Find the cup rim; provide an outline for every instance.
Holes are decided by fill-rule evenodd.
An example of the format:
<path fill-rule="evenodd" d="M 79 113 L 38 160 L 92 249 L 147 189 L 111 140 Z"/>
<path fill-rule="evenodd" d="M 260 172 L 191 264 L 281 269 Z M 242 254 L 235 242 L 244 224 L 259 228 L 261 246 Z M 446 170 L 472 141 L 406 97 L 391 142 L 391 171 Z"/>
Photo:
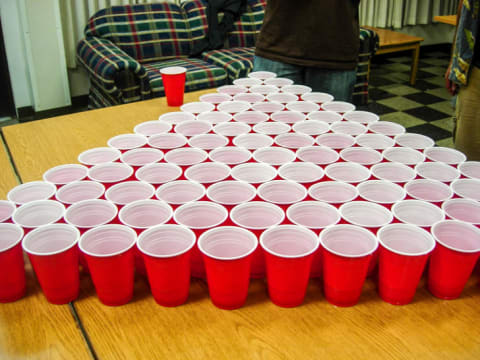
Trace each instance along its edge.
<path fill-rule="evenodd" d="M 291 259 L 302 258 L 310 255 L 317 251 L 320 245 L 319 239 L 317 235 L 311 230 L 303 226 L 297 225 L 276 225 L 268 228 L 261 234 L 259 242 L 263 250 L 274 256 L 282 258 Z M 275 231 L 280 231 L 284 229 L 286 230 L 288 229 L 301 231 L 312 239 L 313 239 L 315 244 L 313 248 L 305 252 L 298 255 L 291 255 L 281 254 L 274 251 L 268 248 L 265 244 L 265 238 L 271 233 Z"/>
<path fill-rule="evenodd" d="M 182 166 L 188 166 L 196 164 L 196 163 L 183 164 L 179 164 L 175 162 L 172 162 L 169 158 L 173 155 L 181 153 L 184 153 L 195 152 L 202 155 L 202 159 L 200 162 L 204 161 L 208 158 L 208 154 L 205 150 L 197 148 L 186 148 L 182 147 L 180 148 L 172 149 L 166 153 L 164 158 L 167 163 L 171 163 L 175 165 Z"/>
<path fill-rule="evenodd" d="M 14 223 L 5 223 L 1 222 L 0 224 L 0 228 L 4 227 L 5 228 L 11 228 L 19 231 L 18 238 L 16 241 L 7 247 L 0 249 L 0 254 L 5 252 L 13 248 L 19 244 L 20 243 L 21 243 L 24 237 L 24 232 L 23 228 L 19 225 Z"/>
<path fill-rule="evenodd" d="M 371 174 L 375 177 L 381 180 L 389 181 L 395 183 L 405 183 L 412 180 L 415 180 L 417 175 L 416 171 L 412 168 L 405 164 L 397 162 L 379 162 L 381 163 L 374 164 L 371 168 Z M 407 179 L 405 179 L 397 180 L 393 181 L 384 177 L 380 178 L 376 171 L 379 168 L 383 167 L 387 167 L 388 166 L 395 166 L 407 171 L 411 173 L 411 177 Z"/>
<path fill-rule="evenodd" d="M 325 166 L 330 164 L 335 163 L 339 160 L 340 157 L 338 152 L 331 148 L 330 147 L 318 144 L 319 145 L 314 145 L 310 146 L 302 147 L 296 150 L 295 155 L 296 153 L 296 157 L 302 161 L 305 161 L 303 156 L 302 153 L 310 150 L 317 151 L 319 150 L 328 152 L 333 155 L 335 156 L 335 160 L 333 162 L 325 163 L 326 162 L 317 163 L 313 162 L 314 164 L 319 165 L 325 165 Z M 307 162 L 311 162 L 313 161 L 309 161 Z"/>
<path fill-rule="evenodd" d="M 399 220 L 400 222 L 408 224 L 408 220 L 398 214 L 398 207 L 405 206 L 409 204 L 417 204 L 423 206 L 424 208 L 427 207 L 441 215 L 442 219 L 442 222 L 445 218 L 445 213 L 442 209 L 428 201 L 412 199 L 405 200 L 399 201 L 393 204 L 391 211 L 395 218 Z M 434 224 L 428 224 L 424 223 L 422 224 L 411 224 L 416 226 L 425 227 L 430 227 Z"/>
<path fill-rule="evenodd" d="M 281 207 L 275 204 L 263 201 L 248 201 L 250 202 L 245 202 L 237 205 L 233 207 L 229 214 L 232 222 L 237 226 L 252 230 L 265 230 L 273 226 L 277 226 L 281 224 L 285 219 L 285 211 L 283 211 Z M 280 219 L 277 224 L 266 226 L 267 227 L 261 226 L 246 226 L 245 224 L 241 224 L 238 220 L 234 218 L 233 214 L 234 215 L 239 211 L 245 207 L 250 207 L 253 206 L 261 206 L 270 208 L 275 211 L 280 215 Z"/>
<path fill-rule="evenodd" d="M 105 191 L 105 199 L 109 201 L 115 205 L 126 205 L 129 203 L 127 202 L 120 202 L 116 200 L 111 199 L 111 196 L 112 192 L 116 191 L 121 188 L 129 185 L 138 186 L 140 185 L 146 189 L 148 188 L 150 190 L 150 194 L 148 198 L 146 199 L 150 199 L 154 196 L 155 192 L 155 187 L 151 184 L 145 181 L 131 180 L 133 181 L 129 181 L 119 182 L 119 183 L 112 186 Z"/>
<path fill-rule="evenodd" d="M 16 208 L 16 204 L 11 201 L 7 200 L 0 200 L 0 205 L 2 205 L 2 204 L 10 207 L 10 211 L 9 215 L 6 216 L 8 217 L 0 218 L 0 224 L 5 222 L 6 221 L 11 218 Z"/>
<path fill-rule="evenodd" d="M 124 225 L 137 229 L 147 229 L 153 227 L 148 225 L 146 226 L 141 226 L 135 225 L 130 223 L 124 219 L 125 213 L 133 207 L 138 206 L 151 204 L 152 205 L 160 205 L 165 208 L 169 212 L 167 217 L 162 224 L 165 224 L 167 222 L 171 219 L 173 215 L 173 211 L 171 206 L 167 203 L 163 201 L 159 200 L 151 199 L 145 199 L 143 200 L 138 200 L 127 204 L 119 210 L 118 215 L 119 221 Z M 157 224 L 153 226 L 161 225 L 161 224 Z"/>
<path fill-rule="evenodd" d="M 307 162 L 301 161 L 303 162 L 295 162 L 285 163 L 281 165 L 278 169 L 278 174 L 283 180 L 292 181 L 302 184 L 316 182 L 321 180 L 325 175 L 325 173 L 322 167 L 312 162 Z M 320 173 L 314 179 L 304 180 L 293 180 L 289 178 L 283 173 L 286 169 L 292 167 L 303 168 L 303 171 L 299 169 L 299 172 L 308 171 L 307 169 L 310 168 L 309 170 L 313 171 L 317 171 Z"/>
<path fill-rule="evenodd" d="M 353 190 L 354 194 L 352 197 L 341 203 L 347 203 L 352 201 L 358 197 L 359 195 L 357 187 L 353 185 L 350 183 L 342 181 L 331 181 L 327 180 L 329 181 L 322 181 L 309 187 L 308 191 L 308 195 L 312 197 L 314 200 L 318 201 L 322 201 L 327 203 L 329 204 L 336 203 L 338 202 L 328 202 L 323 199 L 319 199 L 318 196 L 313 195 L 313 191 L 318 188 L 321 187 L 330 185 L 337 186 L 342 186 L 347 187 Z"/>
<path fill-rule="evenodd" d="M 296 152 L 290 149 L 278 146 L 277 147 L 273 146 L 266 146 L 255 149 L 252 154 L 252 158 L 259 164 L 265 164 L 271 166 L 275 166 L 282 165 L 293 162 L 295 160 L 296 156 Z M 281 163 L 276 162 L 272 164 L 258 158 L 259 154 L 264 153 L 266 152 L 271 152 L 282 153 L 286 155 L 288 154 L 291 158 L 290 160 L 287 160 L 287 162 Z"/>
<path fill-rule="evenodd" d="M 135 231 L 129 227 L 124 225 L 116 224 L 107 224 L 105 225 L 101 225 L 90 229 L 85 232 L 80 238 L 78 245 L 81 252 L 90 256 L 98 258 L 106 258 L 111 257 L 122 254 L 126 252 L 135 246 L 137 241 L 137 236 Z M 123 231 L 129 233 L 133 238 L 133 240 L 126 248 L 110 254 L 96 254 L 91 252 L 84 249 L 83 245 L 84 239 L 94 233 L 107 229 L 115 229 L 115 228 Z"/>
<path fill-rule="evenodd" d="M 459 170 L 452 166 L 447 163 L 435 161 L 431 161 L 433 162 L 425 162 L 417 164 L 414 169 L 418 175 L 425 179 L 436 180 L 443 182 L 450 182 L 460 178 L 461 174 Z M 456 177 L 450 180 L 445 181 L 436 179 L 437 178 L 427 177 L 423 172 L 423 168 L 427 167 L 433 167 L 431 166 L 442 167 L 456 173 Z"/>
<path fill-rule="evenodd" d="M 385 121 L 383 120 L 376 122 L 372 123 L 367 126 L 368 130 L 372 131 L 372 133 L 385 135 L 386 136 L 392 137 L 406 133 L 406 128 L 401 125 L 397 123 L 389 121 Z M 381 132 L 377 129 L 371 128 L 376 126 L 377 125 L 386 126 L 390 126 L 391 128 L 395 128 L 399 130 L 401 132 L 396 133 L 388 132 L 389 133 L 383 132 Z"/>
<path fill-rule="evenodd" d="M 141 132 L 141 130 L 140 130 L 142 126 L 147 126 L 152 124 L 159 125 L 157 124 L 165 125 L 168 127 L 164 129 L 166 130 L 159 133 L 168 133 L 172 128 L 172 124 L 162 121 L 158 120 L 151 120 L 142 122 L 136 125 L 135 124 L 134 130 L 133 128 L 134 133 L 142 135 L 148 137 L 156 134 L 149 135 Z"/>
<path fill-rule="evenodd" d="M 172 67 L 167 67 L 160 69 L 160 73 L 163 75 L 179 75 L 185 73 L 186 73 L 187 69 L 185 67 L 177 66 L 170 66 Z"/>
<path fill-rule="evenodd" d="M 226 180 L 224 181 L 218 182 L 213 184 L 207 188 L 206 193 L 207 198 L 211 201 L 218 203 L 222 205 L 236 205 L 252 201 L 255 197 L 257 193 L 256 188 L 252 185 L 247 182 L 239 180 Z M 228 185 L 230 184 L 238 184 L 245 187 L 245 188 L 249 188 L 250 191 L 252 191 L 252 195 L 246 200 L 239 203 L 229 202 L 220 202 L 211 197 L 211 192 L 222 186 Z"/>
<path fill-rule="evenodd" d="M 270 180 L 260 184 L 257 190 L 257 195 L 263 200 L 267 202 L 272 202 L 276 204 L 285 205 L 289 205 L 293 203 L 291 202 L 274 202 L 265 198 L 264 194 L 260 192 L 268 186 L 270 186 L 276 184 L 287 184 L 295 187 L 299 190 L 302 191 L 303 194 L 301 198 L 295 201 L 296 202 L 304 200 L 308 194 L 308 192 L 304 185 L 300 183 L 290 180 Z"/>
<path fill-rule="evenodd" d="M 26 235 L 22 241 L 22 247 L 25 252 L 31 255 L 38 256 L 50 256 L 59 254 L 64 252 L 72 248 L 77 245 L 80 238 L 80 232 L 76 227 L 69 224 L 55 223 L 43 225 L 34 229 Z M 47 253 L 42 253 L 35 251 L 30 250 L 27 245 L 31 238 L 40 233 L 45 232 L 52 228 L 56 228 L 60 229 L 62 228 L 72 230 L 75 235 L 75 240 L 70 244 L 62 248 L 55 251 L 51 251 Z"/>
<path fill-rule="evenodd" d="M 448 205 L 458 203 L 464 203 L 475 206 L 479 208 L 480 208 L 480 202 L 476 201 L 472 199 L 464 198 L 452 198 L 443 202 L 441 208 L 445 214 L 447 216 L 451 218 L 452 220 L 461 221 L 467 222 L 476 225 L 480 225 L 480 221 L 475 223 L 471 223 L 471 222 L 459 219 L 449 213 L 447 209 L 446 209 Z"/>
<path fill-rule="evenodd" d="M 88 200 L 83 200 L 69 206 L 65 211 L 63 218 L 67 224 L 83 229 L 89 229 L 105 225 L 111 222 L 118 214 L 118 209 L 116 205 L 109 200 L 97 199 L 86 199 Z M 74 224 L 68 217 L 68 214 L 74 210 L 79 207 L 85 206 L 85 204 L 96 204 L 94 203 L 101 204 L 106 204 L 111 207 L 114 211 L 112 217 L 102 223 L 91 226 L 79 226 L 78 224 Z"/>
<path fill-rule="evenodd" d="M 473 177 L 465 172 L 464 167 L 470 165 L 477 165 L 479 168 L 480 170 L 480 161 L 467 160 L 459 164 L 457 169 L 460 173 L 460 174 L 464 176 L 468 179 L 478 179 L 480 178 Z"/>
<path fill-rule="evenodd" d="M 156 149 L 162 151 L 159 149 L 163 149 L 168 150 L 181 148 L 183 146 L 188 143 L 188 141 L 187 137 L 179 133 L 173 133 L 167 132 L 169 133 L 161 133 L 150 136 L 147 143 L 152 149 Z M 153 141 L 162 136 L 171 137 L 175 137 L 181 139 L 183 142 L 183 144 L 175 147 L 169 146 L 170 147 L 165 147 L 165 145 L 157 146 L 153 145 L 152 142 Z"/>
<path fill-rule="evenodd" d="M 368 180 L 371 176 L 371 170 L 369 169 L 365 166 L 364 165 L 352 162 L 336 162 L 326 166 L 324 170 L 326 176 L 335 181 L 339 181 L 349 183 L 360 183 Z M 331 173 L 330 173 L 332 168 L 339 167 L 344 167 L 346 166 L 357 167 L 358 169 L 363 171 L 364 170 L 367 172 L 365 176 L 360 179 L 350 180 L 339 179 L 338 176 L 333 177 Z"/>
<path fill-rule="evenodd" d="M 289 206 L 286 211 L 286 218 L 294 224 L 296 225 L 305 227 L 309 229 L 324 229 L 329 226 L 336 225 L 341 219 L 340 213 L 337 208 L 330 204 L 325 202 L 319 201 L 304 201 L 296 203 Z M 336 217 L 336 221 L 334 223 L 324 226 L 319 226 L 311 227 L 300 223 L 296 220 L 292 218 L 291 213 L 296 209 L 303 206 L 307 206 L 312 205 L 319 208 L 321 207 L 329 210 L 335 213 Z"/>
<path fill-rule="evenodd" d="M 157 148 L 136 148 L 134 149 L 128 150 L 121 155 L 120 160 L 121 162 L 126 164 L 130 166 L 142 166 L 158 162 L 162 160 L 164 156 L 163 152 Z M 152 162 L 144 163 L 133 162 L 125 160 L 125 158 L 132 154 L 136 154 L 137 153 L 150 153 L 155 154 L 159 157 L 158 158 Z"/>
<path fill-rule="evenodd" d="M 396 144 L 400 145 L 402 147 L 410 148 L 416 150 L 422 149 L 420 150 L 422 150 L 430 148 L 434 146 L 435 146 L 435 142 L 429 137 L 425 135 L 421 134 L 404 132 L 405 133 L 399 134 L 394 136 L 394 140 Z M 413 138 L 417 137 L 419 139 L 426 142 L 426 144 L 419 147 L 415 147 L 407 146 L 404 142 L 402 145 L 402 139 L 405 138 L 409 138 L 407 137 Z"/>
<path fill-rule="evenodd" d="M 140 134 L 130 133 L 123 133 L 125 134 L 120 134 L 112 137 L 107 141 L 107 145 L 112 148 L 119 150 L 129 150 L 137 148 L 141 148 L 143 146 L 147 144 L 148 140 L 146 136 Z M 141 139 L 142 141 L 138 146 L 132 147 L 117 147 L 112 144 L 114 141 L 123 137 L 133 137 Z"/>
<path fill-rule="evenodd" d="M 204 186 L 200 183 L 195 181 L 185 180 L 175 180 L 163 184 L 158 187 L 155 191 L 155 198 L 158 200 L 163 201 L 169 204 L 182 205 L 191 202 L 198 202 L 198 200 L 204 197 L 206 192 L 205 186 Z M 193 200 L 185 202 L 170 202 L 163 199 L 159 197 L 159 193 L 166 188 L 168 188 L 177 185 L 182 185 L 180 184 L 187 185 L 192 185 L 202 190 L 202 194 L 195 200 Z"/>
<path fill-rule="evenodd" d="M 44 172 L 42 176 L 43 181 L 52 183 L 56 185 L 64 185 L 69 183 L 72 181 L 64 182 L 56 182 L 48 179 L 48 176 L 52 174 L 52 173 L 61 169 L 73 168 L 80 169 L 84 171 L 84 177 L 80 178 L 73 181 L 79 181 L 84 179 L 87 177 L 88 169 L 85 165 L 79 164 L 69 163 L 71 164 L 64 164 L 53 167 Z"/>
<path fill-rule="evenodd" d="M 404 256 L 421 256 L 426 255 L 430 253 L 434 250 L 436 244 L 434 238 L 429 232 L 422 228 L 413 224 L 397 223 L 386 225 L 380 228 L 377 234 L 377 237 L 380 245 L 386 249 L 396 254 Z M 395 229 L 396 228 L 410 229 L 416 231 L 423 235 L 424 239 L 428 239 L 429 245 L 427 249 L 423 251 L 415 253 L 408 253 L 403 251 L 397 250 L 386 244 L 382 238 L 385 232 L 391 229 Z"/>
<path fill-rule="evenodd" d="M 196 164 L 190 166 L 184 171 L 184 175 L 186 179 L 190 181 L 194 181 L 205 184 L 213 184 L 224 180 L 230 176 L 231 170 L 230 166 L 226 164 L 219 162 L 213 161 L 209 161 L 211 162 L 204 162 Z M 205 167 L 212 167 L 212 166 L 226 171 L 226 174 L 223 178 L 219 179 L 215 179 L 207 181 L 202 181 L 196 180 L 192 178 L 191 172 Z"/>
<path fill-rule="evenodd" d="M 320 243 L 325 250 L 331 253 L 341 257 L 354 258 L 360 258 L 374 253 L 378 248 L 379 243 L 377 237 L 373 233 L 366 229 L 362 227 L 356 225 L 346 224 L 336 224 L 338 225 L 333 225 L 326 228 L 321 232 L 319 237 Z M 354 255 L 350 255 L 342 254 L 336 251 L 330 249 L 325 245 L 324 240 L 325 238 L 330 232 L 339 230 L 341 229 L 351 229 L 356 231 L 360 231 L 370 238 L 373 239 L 374 245 L 373 249 L 370 250 L 363 253 Z"/>
<path fill-rule="evenodd" d="M 246 229 L 241 227 L 231 226 L 222 226 L 216 227 L 208 230 L 201 234 L 198 240 L 197 244 L 199 249 L 201 253 L 211 258 L 218 260 L 225 261 L 229 261 L 236 260 L 244 258 L 248 256 L 254 252 L 258 246 L 258 240 L 256 236 L 250 231 Z M 249 251 L 244 254 L 232 257 L 225 257 L 215 256 L 211 254 L 204 248 L 203 243 L 207 237 L 211 235 L 211 234 L 215 234 L 219 232 L 225 231 L 229 230 L 247 235 L 253 241 L 254 245 Z"/>
<path fill-rule="evenodd" d="M 474 232 L 475 232 L 480 240 L 480 230 L 474 225 L 463 221 L 453 220 L 441 220 L 432 225 L 431 229 L 431 233 L 436 242 L 449 249 L 456 252 L 465 253 L 475 253 L 480 252 L 480 241 L 477 248 L 472 250 L 465 250 L 454 247 L 446 244 L 442 241 L 438 239 L 437 235 L 435 233 L 436 229 L 443 224 L 449 224 L 447 223 L 456 224 L 466 227 L 470 228 Z"/>
<path fill-rule="evenodd" d="M 215 207 L 223 213 L 221 220 L 213 224 L 209 224 L 208 226 L 196 226 L 188 225 L 189 228 L 198 230 L 211 228 L 216 227 L 225 222 L 228 217 L 228 211 L 223 205 L 208 201 L 191 201 L 179 206 L 174 212 L 173 217 L 174 221 L 178 224 L 188 226 L 178 220 L 178 215 L 182 210 L 187 209 L 191 207 L 198 206 L 204 206 Z"/>
<path fill-rule="evenodd" d="M 196 243 L 196 237 L 194 232 L 187 227 L 183 225 L 175 224 L 160 224 L 148 228 L 139 235 L 137 239 L 137 246 L 140 252 L 146 255 L 156 258 L 161 258 L 163 259 L 176 257 L 186 253 L 194 247 Z M 145 237 L 162 229 L 176 229 L 181 230 L 188 234 L 191 239 L 191 243 L 185 248 L 175 253 L 164 255 L 154 254 L 144 249 L 142 245 L 142 242 Z"/>
<path fill-rule="evenodd" d="M 35 200 L 24 204 L 15 209 L 14 213 L 12 215 L 12 222 L 24 228 L 33 229 L 40 227 L 38 226 L 32 226 L 19 223 L 17 218 L 18 214 L 20 211 L 25 209 L 26 208 L 32 207 L 38 204 L 43 203 L 56 204 L 53 206 L 57 206 L 62 208 L 62 212 L 58 218 L 51 221 L 45 224 L 40 225 L 40 226 L 45 225 L 49 225 L 54 223 L 63 218 L 66 212 L 65 207 L 62 203 L 54 200 L 50 200 L 46 199 L 48 200 Z"/>
<path fill-rule="evenodd" d="M 182 111 L 171 111 L 173 112 L 169 112 L 161 114 L 158 119 L 159 121 L 163 121 L 168 123 L 174 125 L 178 124 L 184 121 L 191 120 L 195 120 L 196 116 L 191 113 Z M 168 120 L 168 118 L 174 118 L 177 117 L 186 117 L 191 119 L 188 119 L 179 121 L 175 120 Z"/>
<path fill-rule="evenodd" d="M 266 163 L 258 162 L 254 163 L 250 162 L 246 162 L 246 163 L 239 164 L 234 166 L 231 170 L 231 176 L 236 180 L 243 181 L 247 181 L 242 179 L 241 179 L 234 173 L 240 171 L 244 168 L 251 167 L 262 167 L 269 170 L 273 172 L 273 176 L 271 176 L 269 181 L 273 180 L 278 174 L 278 171 L 272 166 Z M 258 181 L 256 182 L 248 182 L 251 184 L 260 184 L 266 181 Z"/>
<path fill-rule="evenodd" d="M 55 195 L 57 189 L 55 185 L 53 183 L 44 181 L 30 181 L 32 182 L 27 182 L 16 185 L 15 187 L 8 191 L 7 196 L 7 200 L 15 204 L 20 206 L 28 203 L 32 201 L 22 202 L 18 202 L 11 198 L 14 196 L 16 192 L 20 190 L 21 191 L 25 189 L 26 188 L 37 185 L 44 185 L 50 187 L 50 191 L 47 198 L 43 199 L 45 200 L 49 199 Z M 33 200 L 36 201 L 38 200 Z"/>
<path fill-rule="evenodd" d="M 154 184 L 158 184 L 139 178 L 139 173 L 141 177 L 142 172 L 146 171 L 150 168 L 160 167 L 161 168 L 170 168 L 176 170 L 176 171 L 178 175 L 174 178 L 170 180 L 166 181 L 168 182 L 176 180 L 182 175 L 182 171 L 181 167 L 175 164 L 171 163 L 165 163 L 167 162 L 163 163 L 153 163 L 147 164 L 141 167 L 135 171 L 135 177 L 137 181 L 141 181 L 149 183 L 153 185 Z M 157 183 L 160 184 L 164 184 L 165 182 L 161 183 Z"/>
<path fill-rule="evenodd" d="M 454 193 L 453 189 L 451 187 L 440 181 L 432 179 L 415 179 L 408 181 L 404 186 L 404 188 L 408 196 L 412 197 L 414 199 L 419 200 L 423 200 L 433 202 L 442 202 L 452 198 Z M 446 197 L 438 200 L 427 200 L 420 198 L 409 191 L 409 187 L 416 184 L 420 184 L 421 183 L 429 184 L 432 186 L 436 186 L 441 188 L 448 189 L 450 195 Z"/>
<path fill-rule="evenodd" d="M 247 162 L 252 158 L 252 154 L 248 149 L 240 147 L 232 146 L 222 146 L 224 147 L 219 147 L 211 150 L 208 154 L 208 159 L 212 161 L 213 162 L 218 162 L 229 165 L 238 165 Z M 232 163 L 226 163 L 216 160 L 215 160 L 211 157 L 222 151 L 230 151 L 233 150 L 241 152 L 242 152 L 249 157 L 245 160 L 245 161 L 237 163 L 238 162 Z"/>
<path fill-rule="evenodd" d="M 378 229 L 389 224 L 391 224 L 394 219 L 393 213 L 380 204 L 367 201 L 355 201 L 342 204 L 339 209 L 342 218 L 349 223 L 353 225 L 370 228 L 374 228 Z M 372 208 L 376 208 L 380 211 L 384 212 L 388 217 L 387 222 L 379 225 L 369 224 L 362 224 L 347 218 L 344 213 L 346 209 L 353 206 L 362 206 L 366 209 L 368 207 Z"/>
<path fill-rule="evenodd" d="M 84 184 L 90 186 L 94 186 L 98 188 L 101 192 L 100 193 L 95 199 L 99 199 L 105 192 L 105 186 L 101 183 L 97 181 L 91 180 L 78 180 L 80 181 L 76 181 L 66 184 L 56 191 L 55 197 L 56 201 L 60 202 L 64 204 L 72 205 L 78 202 L 77 200 L 76 202 L 66 201 L 65 199 L 61 199 L 60 200 L 59 195 L 68 189 L 72 187 L 82 185 Z"/>
<path fill-rule="evenodd" d="M 89 149 L 86 150 L 80 153 L 77 157 L 77 159 L 81 164 L 89 166 L 93 166 L 98 164 L 105 163 L 105 162 L 96 163 L 85 161 L 83 158 L 88 155 L 97 151 L 103 150 L 104 151 L 110 151 L 116 155 L 117 156 L 112 159 L 113 160 L 107 161 L 107 163 L 116 161 L 116 160 L 120 159 L 121 153 L 121 151 L 115 148 L 108 146 L 104 146 L 106 147 L 97 147 Z"/>
<path fill-rule="evenodd" d="M 462 152 L 456 149 L 446 147 L 442 147 L 435 146 L 428 148 L 427 147 L 424 151 L 425 157 L 430 160 L 434 162 L 440 162 L 444 163 L 448 165 L 457 165 L 462 163 L 466 161 L 467 159 L 466 155 Z M 438 151 L 442 151 L 446 153 L 449 153 L 457 155 L 461 158 L 457 161 L 449 162 L 451 161 L 438 160 L 431 156 L 432 151 L 433 152 L 440 152 Z"/>
<path fill-rule="evenodd" d="M 379 204 L 392 204 L 396 202 L 404 200 L 407 194 L 404 188 L 396 183 L 386 180 L 380 179 L 382 180 L 368 180 L 361 183 L 357 185 L 358 192 L 359 196 L 360 196 L 366 200 L 366 201 Z M 362 194 L 362 189 L 367 186 L 369 185 L 373 185 L 376 184 L 381 184 L 387 186 L 389 186 L 395 188 L 401 192 L 401 198 L 392 202 L 393 201 L 381 201 L 372 199 L 370 196 L 366 196 L 365 194 Z"/>
<path fill-rule="evenodd" d="M 134 171 L 134 170 L 130 165 L 120 162 L 111 162 L 107 163 L 104 163 L 95 165 L 88 169 L 87 178 L 93 181 L 99 182 L 103 184 L 111 184 L 123 181 L 129 178 L 133 175 Z M 99 169 L 107 168 L 110 167 L 115 167 L 119 168 L 121 167 L 127 169 L 128 169 L 128 174 L 121 178 L 108 181 L 109 180 L 102 180 L 97 178 L 99 177 L 92 176 L 92 172 Z"/>

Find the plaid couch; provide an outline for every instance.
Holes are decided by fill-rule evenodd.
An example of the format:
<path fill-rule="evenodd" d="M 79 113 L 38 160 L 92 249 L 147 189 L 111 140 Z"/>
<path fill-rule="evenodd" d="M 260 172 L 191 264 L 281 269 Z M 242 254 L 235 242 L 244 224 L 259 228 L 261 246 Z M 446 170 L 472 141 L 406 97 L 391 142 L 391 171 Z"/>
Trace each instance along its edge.
<path fill-rule="evenodd" d="M 77 59 L 86 69 L 90 77 L 89 108 L 96 108 L 128 103 L 154 97 L 164 96 L 164 89 L 159 69 L 171 66 L 182 66 L 187 68 L 186 85 L 186 92 L 215 87 L 231 83 L 234 79 L 247 76 L 253 66 L 254 48 L 256 36 L 261 28 L 266 0 L 248 0 L 247 10 L 235 24 L 226 41 L 224 48 L 203 53 L 201 58 L 188 57 L 195 41 L 204 38 L 207 31 L 206 0 L 183 1 L 180 5 L 165 2 L 137 5 L 114 6 L 99 11 L 91 17 L 84 31 L 85 36 L 77 45 Z M 360 59 L 354 98 L 356 104 L 364 104 L 368 99 L 368 62 L 378 46 L 378 37 L 373 31 L 362 29 Z"/>

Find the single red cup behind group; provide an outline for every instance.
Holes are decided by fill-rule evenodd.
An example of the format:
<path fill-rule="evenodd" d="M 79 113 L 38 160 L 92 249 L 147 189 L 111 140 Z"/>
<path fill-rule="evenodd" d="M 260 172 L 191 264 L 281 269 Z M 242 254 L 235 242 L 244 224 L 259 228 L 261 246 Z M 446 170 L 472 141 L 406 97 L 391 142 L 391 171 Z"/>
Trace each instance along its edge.
<path fill-rule="evenodd" d="M 160 70 L 168 106 L 179 106 L 183 104 L 184 91 L 185 89 L 186 73 L 187 69 L 183 67 L 176 66 L 174 67 L 167 67 Z"/>

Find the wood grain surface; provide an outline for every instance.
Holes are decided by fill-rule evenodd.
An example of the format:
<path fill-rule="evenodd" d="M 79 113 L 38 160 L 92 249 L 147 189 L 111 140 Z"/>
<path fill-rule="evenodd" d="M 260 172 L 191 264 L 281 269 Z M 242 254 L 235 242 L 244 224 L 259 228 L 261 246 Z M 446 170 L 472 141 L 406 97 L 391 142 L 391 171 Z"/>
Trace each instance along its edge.
<path fill-rule="evenodd" d="M 17 177 L 16 179 L 15 173 L 6 150 L 5 144 L 4 144 L 2 139 L 0 139 L 0 195 L 0 199 L 6 199 L 6 195 L 12 188 L 18 184 Z"/>
<path fill-rule="evenodd" d="M 135 285 L 135 297 L 131 303 L 118 307 L 108 307 L 100 304 L 88 275 L 82 275 L 80 298 L 73 305 L 99 359 L 314 359 L 325 358 L 348 359 L 480 359 L 480 296 L 479 277 L 477 273 L 470 280 L 460 300 L 442 301 L 428 294 L 423 279 L 413 303 L 405 306 L 393 306 L 382 301 L 377 294 L 374 282 L 368 279 L 359 305 L 349 308 L 339 308 L 328 304 L 322 294 L 320 284 L 313 280 L 310 284 L 305 304 L 297 308 L 285 309 L 273 305 L 269 300 L 264 282 L 257 280 L 251 283 L 247 305 L 239 310 L 229 311 L 217 309 L 210 301 L 206 284 L 198 280 L 192 282 L 188 303 L 176 308 L 166 308 L 156 304 L 144 278 L 137 278 Z M 76 114 L 8 127 L 4 130 L 7 143 L 12 153 L 21 177 L 25 181 L 36 179 L 51 166 L 76 161 L 77 154 L 91 147 L 105 145 L 108 138 L 123 132 L 131 132 L 134 125 L 146 120 L 157 119 L 160 113 L 175 110 L 166 106 L 163 98 L 138 103 Z M 16 304 L 0 305 L 0 346 L 5 355 L 0 358 L 19 358 L 44 354 L 50 357 L 77 358 L 89 357 L 67 308 L 48 305 L 38 292 Z M 186 101 L 196 100 L 204 92 L 187 94 Z"/>

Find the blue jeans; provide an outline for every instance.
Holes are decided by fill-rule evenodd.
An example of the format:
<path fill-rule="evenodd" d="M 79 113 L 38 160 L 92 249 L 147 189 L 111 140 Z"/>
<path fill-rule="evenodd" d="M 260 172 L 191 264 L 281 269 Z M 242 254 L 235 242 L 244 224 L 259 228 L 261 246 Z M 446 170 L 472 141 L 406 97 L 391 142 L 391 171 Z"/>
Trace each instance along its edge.
<path fill-rule="evenodd" d="M 296 84 L 300 84 L 309 86 L 316 92 L 323 92 L 328 93 L 334 96 L 335 100 L 351 102 L 354 86 L 356 79 L 356 70 L 333 70 L 299 66 L 271 60 L 255 55 L 253 71 L 270 71 L 276 73 L 278 77 L 290 78 Z"/>

